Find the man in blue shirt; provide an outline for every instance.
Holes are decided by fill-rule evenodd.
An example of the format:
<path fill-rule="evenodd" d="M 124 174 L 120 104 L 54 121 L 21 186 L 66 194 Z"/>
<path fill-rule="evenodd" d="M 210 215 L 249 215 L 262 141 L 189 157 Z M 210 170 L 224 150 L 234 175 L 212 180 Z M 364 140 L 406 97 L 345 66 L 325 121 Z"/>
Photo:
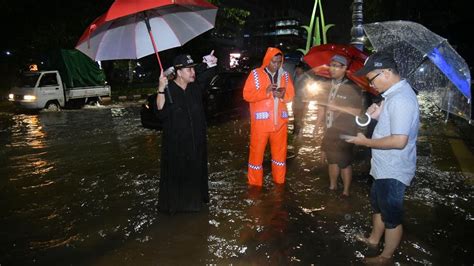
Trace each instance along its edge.
<path fill-rule="evenodd" d="M 405 190 L 410 183 L 415 174 L 416 164 L 416 142 L 419 126 L 419 108 L 416 95 L 408 82 L 400 77 L 392 55 L 382 52 L 377 52 L 369 57 L 363 67 L 355 74 L 360 76 L 365 75 L 369 81 L 369 84 L 382 94 L 384 100 L 380 105 L 374 104 L 367 109 L 367 114 L 378 121 L 370 140 L 360 133 L 355 137 L 349 138 L 347 142 L 372 148 L 371 169 L 370 173 L 374 178 L 370 194 L 371 205 L 374 212 L 372 219 L 374 224 L 369 238 L 360 237 L 360 240 L 370 245 L 378 245 L 381 238 L 385 234 L 384 249 L 379 256 L 372 258 L 366 258 L 367 263 L 383 264 L 390 261 L 401 240 L 402 234 L 403 199 Z"/>

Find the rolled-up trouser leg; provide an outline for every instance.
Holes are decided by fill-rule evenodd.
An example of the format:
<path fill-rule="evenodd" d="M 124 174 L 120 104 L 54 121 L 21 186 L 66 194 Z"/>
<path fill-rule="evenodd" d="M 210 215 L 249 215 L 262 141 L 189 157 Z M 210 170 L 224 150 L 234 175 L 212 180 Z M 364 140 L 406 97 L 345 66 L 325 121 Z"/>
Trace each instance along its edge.
<path fill-rule="evenodd" d="M 273 179 L 275 183 L 282 184 L 285 182 L 286 168 L 287 143 L 287 125 L 283 125 L 278 131 L 270 133 L 270 139 L 272 162 L 272 171 Z"/>
<path fill-rule="evenodd" d="M 248 169 L 248 181 L 249 185 L 262 186 L 263 184 L 263 169 L 262 164 L 266 145 L 268 141 L 269 136 L 269 132 L 261 132 L 252 129 L 250 139 L 250 149 Z"/>

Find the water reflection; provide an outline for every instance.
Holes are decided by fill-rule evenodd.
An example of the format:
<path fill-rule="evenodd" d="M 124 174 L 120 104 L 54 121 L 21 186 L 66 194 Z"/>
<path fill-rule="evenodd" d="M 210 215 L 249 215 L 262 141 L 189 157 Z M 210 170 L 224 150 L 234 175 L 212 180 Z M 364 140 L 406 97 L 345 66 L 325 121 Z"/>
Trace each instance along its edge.
<path fill-rule="evenodd" d="M 367 174 L 369 162 L 366 154 L 359 153 L 355 164 L 352 197 L 348 200 L 328 191 L 327 171 L 320 158 L 321 132 L 313 132 L 318 107 L 314 101 L 308 104 L 301 133 L 289 139 L 296 155 L 288 161 L 287 184 L 283 187 L 275 186 L 267 174 L 262 190 L 250 190 L 246 183 L 246 170 L 249 136 L 249 121 L 244 112 L 209 122 L 209 142 L 210 203 L 207 211 L 173 216 L 160 215 L 156 210 L 159 178 L 159 153 L 160 133 L 140 127 L 139 107 L 122 105 L 52 113 L 0 115 L 0 212 L 0 255 L 0 264 L 56 264 L 59 259 L 66 264 L 93 264 L 98 265 L 129 264 L 140 265 L 165 264 L 229 264 L 244 265 L 267 264 L 306 264 L 339 265 L 356 264 L 372 251 L 354 240 L 354 235 L 369 230 L 371 223 L 368 196 L 371 181 Z M 449 140 L 441 132 L 443 117 L 432 107 L 423 105 L 424 124 L 420 134 L 418 169 L 414 182 L 407 192 L 405 234 L 395 261 L 400 264 L 472 264 L 472 234 L 468 229 L 473 220 L 473 189 L 466 176 L 456 168 L 445 144 Z M 271 165 L 266 163 L 263 170 L 269 174 Z M 444 147 L 436 154 L 436 147 Z"/>
<path fill-rule="evenodd" d="M 13 117 L 13 125 L 11 129 L 12 133 L 12 141 L 11 143 L 12 147 L 29 146 L 34 149 L 44 148 L 44 144 L 45 134 L 40 123 L 37 115 L 21 115 Z"/>
<path fill-rule="evenodd" d="M 74 258 L 77 250 L 100 246 L 106 241 L 116 238 L 122 239 L 128 236 L 137 234 L 154 222 L 156 200 L 153 194 L 157 187 L 156 168 L 134 164 L 134 158 L 148 165 L 156 158 L 151 150 L 146 154 L 137 151 L 150 149 L 153 144 L 141 145 L 140 135 L 147 135 L 147 139 L 156 140 L 156 136 L 136 125 L 138 109 L 128 107 L 115 122 L 110 108 L 90 110 L 70 110 L 58 113 L 50 113 L 3 115 L 1 124 L 9 124 L 8 128 L 2 129 L 0 144 L 4 156 L 0 162 L 1 187 L 0 208 L 4 214 L 0 221 L 6 230 L 0 233 L 0 248 L 6 256 L 2 258 L 0 262 L 30 263 L 34 261 L 45 263 L 59 254 L 65 254 Z M 127 142 L 121 150 L 117 150 L 121 142 Z"/>
<path fill-rule="evenodd" d="M 275 264 L 280 264 L 286 261 L 288 254 L 288 246 L 286 242 L 287 230 L 289 219 L 288 211 L 286 210 L 284 205 L 286 185 L 275 185 L 269 192 L 264 193 L 261 188 L 251 186 L 248 190 L 248 194 L 247 198 L 251 204 L 246 211 L 246 223 L 240 232 L 239 241 L 247 246 L 251 246 L 249 252 L 255 251 L 247 260 L 257 264 L 264 264 L 268 263 Z M 260 255 L 265 253 L 265 257 Z"/>

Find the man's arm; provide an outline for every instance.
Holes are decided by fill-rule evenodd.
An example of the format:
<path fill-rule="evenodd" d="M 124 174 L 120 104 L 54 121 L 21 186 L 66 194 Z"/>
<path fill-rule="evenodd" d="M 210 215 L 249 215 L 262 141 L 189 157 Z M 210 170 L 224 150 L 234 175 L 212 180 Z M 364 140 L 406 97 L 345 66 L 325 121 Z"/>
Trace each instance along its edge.
<path fill-rule="evenodd" d="M 211 80 L 217 73 L 217 67 L 215 66 L 213 67 L 209 67 L 205 64 L 199 64 L 195 67 L 196 75 L 196 81 L 197 83 L 202 89 L 204 91 L 211 81 Z"/>
<path fill-rule="evenodd" d="M 405 148 L 405 147 L 408 142 L 408 135 L 395 134 L 385 137 L 378 139 L 370 139 L 365 137 L 362 133 L 358 133 L 356 137 L 346 139 L 346 141 L 350 143 L 354 143 L 354 144 L 376 149 L 401 149 Z"/>
<path fill-rule="evenodd" d="M 250 102 L 256 102 L 269 98 L 271 94 L 273 88 L 276 88 L 276 85 L 271 85 L 266 88 L 258 88 L 257 89 L 256 84 L 260 84 L 258 80 L 257 83 L 255 79 L 258 79 L 258 74 L 257 76 L 256 72 L 251 71 L 245 83 L 243 91 L 243 97 L 245 101 Z"/>
<path fill-rule="evenodd" d="M 196 78 L 196 82 L 200 88 L 201 89 L 201 93 L 204 94 L 211 80 L 217 73 L 217 63 L 218 59 L 212 54 L 214 54 L 214 50 L 212 50 L 210 54 L 203 57 L 203 62 L 195 66 Z"/>

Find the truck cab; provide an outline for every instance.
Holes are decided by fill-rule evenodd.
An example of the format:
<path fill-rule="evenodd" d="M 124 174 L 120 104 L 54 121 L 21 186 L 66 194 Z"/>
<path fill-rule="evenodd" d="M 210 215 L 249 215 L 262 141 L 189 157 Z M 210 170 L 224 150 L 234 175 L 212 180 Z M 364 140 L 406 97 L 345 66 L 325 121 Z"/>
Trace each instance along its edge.
<path fill-rule="evenodd" d="M 13 87 L 9 96 L 9 100 L 22 107 L 29 109 L 57 109 L 60 107 L 64 107 L 65 103 L 65 97 L 64 88 L 58 71 L 40 71 L 36 72 L 25 72 L 22 76 L 18 87 Z"/>

